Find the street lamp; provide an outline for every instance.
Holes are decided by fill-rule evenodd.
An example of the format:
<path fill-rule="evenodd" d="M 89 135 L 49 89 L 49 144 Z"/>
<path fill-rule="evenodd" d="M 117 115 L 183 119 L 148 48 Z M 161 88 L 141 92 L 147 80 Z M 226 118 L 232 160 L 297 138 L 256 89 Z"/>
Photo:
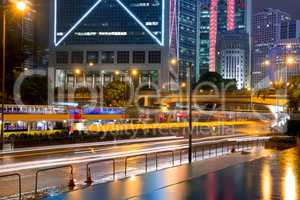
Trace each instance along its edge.
<path fill-rule="evenodd" d="M 4 104 L 5 86 L 5 78 L 6 54 L 6 16 L 8 8 L 8 5 L 4 3 L 3 7 L 2 18 L 2 87 L 1 94 L 2 92 L 1 105 L 1 134 L 0 149 L 3 150 L 4 142 Z M 25 2 L 23 1 L 17 1 L 15 5 L 16 9 L 22 12 L 23 12 L 26 10 L 27 6 Z"/>
<path fill-rule="evenodd" d="M 79 69 L 75 69 L 75 73 L 76 75 L 80 75 L 81 74 L 81 70 Z"/>
<path fill-rule="evenodd" d="M 186 87 L 186 83 L 184 82 L 182 82 L 181 85 L 182 88 L 185 88 Z"/>
<path fill-rule="evenodd" d="M 134 69 L 131 71 L 131 75 L 135 76 L 138 75 L 138 70 Z"/>
<path fill-rule="evenodd" d="M 188 144 L 189 142 L 188 157 L 189 163 L 192 163 L 192 63 L 189 63 L 188 66 L 188 74 L 187 72 L 188 78 L 188 89 L 187 87 L 188 96 L 189 102 L 188 100 L 189 110 L 188 108 L 189 114 L 189 131 Z"/>
<path fill-rule="evenodd" d="M 89 62 L 89 66 L 91 67 L 95 65 L 94 64 L 93 62 Z"/>
<path fill-rule="evenodd" d="M 271 62 L 270 64 L 270 60 L 265 60 L 264 63 L 265 66 L 270 66 Z"/>
<path fill-rule="evenodd" d="M 133 94 L 135 94 L 135 78 L 138 74 L 139 73 L 137 69 L 132 69 L 134 70 L 131 70 L 130 74 L 131 72 L 131 80 L 133 88 Z"/>
<path fill-rule="evenodd" d="M 290 56 L 288 56 L 286 60 L 286 64 L 289 65 L 291 65 L 295 63 L 295 61 L 294 57 Z"/>
<path fill-rule="evenodd" d="M 176 58 L 172 58 L 170 62 L 173 66 L 177 64 L 177 59 Z"/>
<path fill-rule="evenodd" d="M 26 10 L 27 6 L 27 4 L 23 1 L 18 1 L 16 4 L 17 9 L 21 11 L 22 11 Z"/>
<path fill-rule="evenodd" d="M 114 72 L 116 76 L 120 75 L 120 71 L 118 70 L 117 70 Z"/>

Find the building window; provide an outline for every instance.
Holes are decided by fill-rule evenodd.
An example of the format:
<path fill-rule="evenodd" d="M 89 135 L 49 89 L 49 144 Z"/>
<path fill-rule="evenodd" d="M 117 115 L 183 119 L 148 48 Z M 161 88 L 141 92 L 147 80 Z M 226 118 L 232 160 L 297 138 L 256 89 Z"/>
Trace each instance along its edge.
<path fill-rule="evenodd" d="M 71 53 L 71 62 L 74 63 L 83 63 L 83 52 L 81 51 L 75 51 Z"/>
<path fill-rule="evenodd" d="M 117 63 L 122 63 L 120 64 L 124 63 L 122 64 L 128 64 L 129 62 L 129 52 L 127 51 L 118 51 L 117 54 Z"/>
<path fill-rule="evenodd" d="M 56 52 L 56 63 L 59 64 L 68 64 L 69 55 L 67 51 L 62 51 L 64 52 Z"/>
<path fill-rule="evenodd" d="M 145 52 L 143 51 L 134 51 L 133 54 L 133 63 L 145 63 Z"/>
<path fill-rule="evenodd" d="M 114 63 L 114 52 L 112 51 L 103 51 L 102 54 L 102 60 L 101 58 L 102 62 L 103 63 Z"/>
<path fill-rule="evenodd" d="M 149 51 L 148 59 L 150 64 L 160 64 L 161 62 L 161 52 L 159 51 Z"/>
<path fill-rule="evenodd" d="M 88 51 L 86 54 L 87 63 L 98 63 L 98 52 L 96 51 Z"/>

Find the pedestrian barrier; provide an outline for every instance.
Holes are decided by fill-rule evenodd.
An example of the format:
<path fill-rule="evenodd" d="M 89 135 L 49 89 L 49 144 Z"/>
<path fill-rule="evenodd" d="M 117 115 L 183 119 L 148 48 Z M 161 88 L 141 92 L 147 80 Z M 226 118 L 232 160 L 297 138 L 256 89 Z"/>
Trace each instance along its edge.
<path fill-rule="evenodd" d="M 14 174 L 1 175 L 0 178 L 4 178 L 8 177 L 17 176 L 18 178 L 18 184 L 19 196 L 19 200 L 21 200 L 22 196 L 21 180 L 21 175 L 18 173 L 12 173 Z"/>
<path fill-rule="evenodd" d="M 62 166 L 54 167 L 50 168 L 40 169 L 36 171 L 35 187 L 35 191 L 34 192 L 36 197 L 37 197 L 38 189 L 38 177 L 39 173 L 52 170 L 66 168 L 70 168 L 71 172 L 70 170 L 70 178 L 68 186 L 70 187 L 74 187 L 75 185 L 74 179 L 73 176 L 73 166 L 71 165 L 64 165 Z"/>
<path fill-rule="evenodd" d="M 85 182 L 88 184 L 91 184 L 93 182 L 91 174 L 90 165 L 98 163 L 108 162 L 111 161 L 112 163 L 113 168 L 112 171 L 113 176 L 113 180 L 115 180 L 115 159 L 106 159 L 104 160 L 94 161 L 87 163 L 86 168 L 86 177 L 87 177 Z"/>
<path fill-rule="evenodd" d="M 156 171 L 158 168 L 158 155 L 164 153 L 171 153 L 172 155 L 172 166 L 174 166 L 174 151 L 176 150 L 169 150 L 165 151 L 155 152 L 155 156 L 156 162 L 155 161 L 156 165 Z"/>
<path fill-rule="evenodd" d="M 147 172 L 148 159 L 148 155 L 146 154 L 142 154 L 138 155 L 134 155 L 125 157 L 125 169 L 124 170 L 125 174 L 125 178 L 127 174 L 127 160 L 130 158 L 139 157 L 144 156 L 145 158 L 145 172 Z"/>
<path fill-rule="evenodd" d="M 155 154 L 155 169 L 158 170 L 159 160 L 159 155 L 161 154 L 170 153 L 172 156 L 172 166 L 176 165 L 175 164 L 175 152 L 179 152 L 180 160 L 180 166 L 182 163 L 182 153 L 188 150 L 188 146 L 180 146 L 182 147 L 177 147 L 171 150 L 164 150 L 148 152 L 144 153 L 145 152 L 134 154 L 130 154 L 126 156 L 118 156 L 108 159 L 101 159 L 90 162 L 86 164 L 86 181 L 85 181 L 88 185 L 93 182 L 91 174 L 91 170 L 90 166 L 95 163 L 112 162 L 112 170 L 113 178 L 115 181 L 116 171 L 116 159 L 121 159 L 125 158 L 125 168 L 124 166 L 125 178 L 127 175 L 128 159 L 136 157 L 145 157 L 145 172 L 149 171 L 148 170 L 148 159 L 150 154 Z M 219 147 L 221 148 L 222 155 L 224 155 L 224 147 L 228 153 L 228 151 L 233 152 L 249 148 L 255 146 L 259 147 L 265 145 L 265 142 L 269 139 L 265 138 L 260 139 L 245 141 L 215 141 L 203 143 L 197 143 L 193 144 L 193 148 L 194 160 L 197 160 L 198 155 L 200 148 L 202 152 L 202 161 L 205 156 L 205 151 L 210 156 L 214 146 L 216 155 L 217 157 L 218 153 Z M 70 187 L 74 187 L 75 185 L 73 174 L 73 167 L 70 163 L 70 165 L 66 165 L 49 168 L 41 169 L 37 170 L 35 176 L 35 187 L 34 191 L 35 197 L 37 197 L 38 189 L 38 183 L 39 173 L 43 172 L 57 169 L 68 168 L 70 169 L 70 177 L 68 185 Z M 21 193 L 22 195 L 21 186 L 21 175 L 17 173 L 9 174 L 0 176 L 0 178 L 12 176 L 17 176 L 19 185 L 19 199 L 21 199 Z"/>

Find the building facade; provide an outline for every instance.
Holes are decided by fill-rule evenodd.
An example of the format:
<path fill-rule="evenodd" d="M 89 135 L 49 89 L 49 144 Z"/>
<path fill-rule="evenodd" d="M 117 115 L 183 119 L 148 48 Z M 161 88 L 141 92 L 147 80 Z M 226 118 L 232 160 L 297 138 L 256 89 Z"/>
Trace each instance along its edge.
<path fill-rule="evenodd" d="M 248 42 L 249 35 L 246 33 L 240 33 L 236 31 L 231 32 L 223 33 L 218 36 L 216 51 L 216 63 L 218 67 L 217 70 L 222 76 L 223 78 L 228 79 L 232 79 L 236 80 L 237 85 L 237 89 L 250 88 L 249 64 L 249 40 Z"/>
<path fill-rule="evenodd" d="M 288 83 L 293 77 L 300 76 L 300 39 L 289 39 L 287 40 L 281 40 L 276 42 L 275 44 L 269 51 L 267 59 L 269 60 L 269 66 L 266 66 L 268 70 L 267 76 L 270 81 L 269 82 L 269 86 L 271 82 L 272 84 L 277 83 Z"/>
<path fill-rule="evenodd" d="M 199 38 L 197 37 L 199 34 L 199 10 L 200 2 L 196 0 L 170 0 L 170 21 L 169 19 L 170 27 L 169 31 L 170 45 L 170 57 L 178 59 L 178 76 L 179 82 L 186 82 L 187 68 L 191 63 L 193 72 L 192 75 L 192 80 L 194 81 L 196 80 L 195 73 L 198 67 L 197 60 L 198 53 L 197 53 L 199 42 Z"/>
<path fill-rule="evenodd" d="M 252 29 L 253 31 L 252 36 L 253 40 L 252 49 L 252 87 L 257 88 L 268 86 L 268 82 L 266 77 L 267 73 L 266 68 L 263 63 L 266 59 L 269 52 L 269 49 L 273 47 L 276 42 L 280 40 L 281 28 L 281 24 L 290 21 L 291 19 L 290 15 L 277 9 L 273 9 L 269 8 L 270 9 L 266 9 L 262 12 L 255 14 L 253 18 L 253 24 Z"/>
<path fill-rule="evenodd" d="M 294 39 L 299 39 L 300 37 L 300 20 L 292 20 L 290 21 L 286 21 L 281 24 L 280 37 L 281 40 Z"/>
<path fill-rule="evenodd" d="M 151 87 L 157 86 L 162 87 L 168 82 L 169 51 L 168 22 L 168 9 L 169 3 L 165 0 L 150 0 L 145 2 L 141 2 L 136 0 L 125 1 L 117 0 L 88 0 L 82 1 L 58 0 L 54 0 L 50 6 L 52 15 L 50 23 L 52 28 L 50 39 L 49 76 L 53 78 L 54 88 L 102 87 L 113 80 L 117 76 L 123 81 L 131 81 L 135 78 L 141 86 L 141 84 Z"/>
<path fill-rule="evenodd" d="M 202 74 L 209 71 L 217 71 L 216 60 L 216 47 L 217 37 L 220 33 L 228 31 L 239 31 L 244 32 L 249 34 L 248 40 L 250 40 L 251 24 L 252 0 L 201 0 L 200 11 L 200 34 L 199 61 L 199 65 L 198 78 Z"/>

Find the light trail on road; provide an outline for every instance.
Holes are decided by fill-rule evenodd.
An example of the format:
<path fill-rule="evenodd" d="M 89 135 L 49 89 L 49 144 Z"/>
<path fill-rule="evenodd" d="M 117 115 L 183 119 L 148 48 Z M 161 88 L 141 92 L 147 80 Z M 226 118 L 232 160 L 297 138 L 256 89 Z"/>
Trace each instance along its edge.
<path fill-rule="evenodd" d="M 99 161 L 103 160 L 120 158 L 145 154 L 150 154 L 158 152 L 170 151 L 174 151 L 182 149 L 187 149 L 189 145 L 185 144 L 183 145 L 170 145 L 159 147 L 148 148 L 142 149 L 119 152 L 112 153 L 82 156 L 75 156 L 67 158 L 55 159 L 51 159 L 25 162 L 1 165 L 0 169 L 0 173 L 5 173 L 23 170 L 34 169 L 38 168 L 53 167 L 71 164 L 85 163 L 95 161 Z M 229 139 L 218 139 L 211 141 L 193 142 L 193 145 L 198 145 L 213 144 L 221 142 L 232 141 L 236 140 L 233 138 Z M 245 136 L 247 137 L 238 137 L 237 140 L 240 141 L 253 141 L 262 139 L 266 139 L 269 137 L 251 137 Z"/>

